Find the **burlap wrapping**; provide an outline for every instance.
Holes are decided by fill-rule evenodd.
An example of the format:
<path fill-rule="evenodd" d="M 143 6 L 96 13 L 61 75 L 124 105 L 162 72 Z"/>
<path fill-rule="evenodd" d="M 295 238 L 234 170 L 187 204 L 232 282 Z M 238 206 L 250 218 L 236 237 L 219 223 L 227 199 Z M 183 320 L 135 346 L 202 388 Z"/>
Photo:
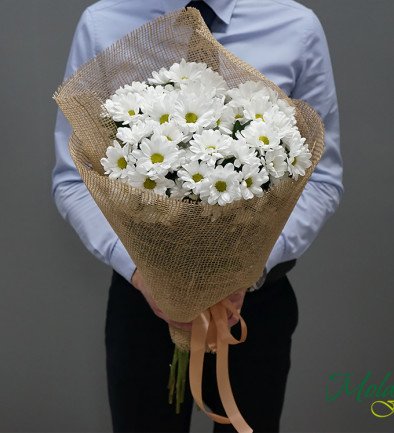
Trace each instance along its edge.
<path fill-rule="evenodd" d="M 70 153 L 89 191 L 141 272 L 157 304 L 173 321 L 190 322 L 203 311 L 239 289 L 251 286 L 260 276 L 271 251 L 314 168 L 320 159 L 323 150 L 324 130 L 321 120 L 314 110 L 305 103 L 288 99 L 282 90 L 252 67 L 234 56 L 215 40 L 196 9 L 189 8 L 168 14 L 146 24 L 127 35 L 83 66 L 57 90 L 55 99 L 72 126 L 73 134 L 70 143 Z M 145 81 L 153 71 L 179 62 L 183 57 L 191 61 L 203 61 L 221 74 L 231 88 L 247 80 L 262 81 L 290 103 L 295 105 L 298 125 L 311 150 L 313 165 L 299 181 L 285 180 L 259 198 L 238 201 L 226 206 L 184 202 L 137 189 L 104 176 L 100 161 L 112 139 L 116 128 L 113 122 L 100 117 L 102 103 L 120 87 L 133 81 Z M 181 348 L 188 348 L 190 335 L 186 332 L 171 329 L 172 340 Z"/>

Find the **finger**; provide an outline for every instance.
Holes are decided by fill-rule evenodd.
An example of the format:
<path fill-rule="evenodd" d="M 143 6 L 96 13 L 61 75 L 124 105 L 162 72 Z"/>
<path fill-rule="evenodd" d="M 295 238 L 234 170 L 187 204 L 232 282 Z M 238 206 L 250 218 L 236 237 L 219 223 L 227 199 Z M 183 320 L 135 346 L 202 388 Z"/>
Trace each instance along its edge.
<path fill-rule="evenodd" d="M 237 317 L 233 316 L 229 319 L 228 324 L 231 327 L 235 325 L 239 322 L 239 319 Z"/>
<path fill-rule="evenodd" d="M 181 329 L 187 331 L 191 331 L 192 327 L 192 323 L 188 323 L 176 322 L 169 320 L 168 323 L 172 326 L 176 328 Z"/>
<path fill-rule="evenodd" d="M 229 300 L 234 303 L 242 303 L 244 299 L 245 295 L 245 293 L 237 293 L 229 296 L 228 299 Z"/>

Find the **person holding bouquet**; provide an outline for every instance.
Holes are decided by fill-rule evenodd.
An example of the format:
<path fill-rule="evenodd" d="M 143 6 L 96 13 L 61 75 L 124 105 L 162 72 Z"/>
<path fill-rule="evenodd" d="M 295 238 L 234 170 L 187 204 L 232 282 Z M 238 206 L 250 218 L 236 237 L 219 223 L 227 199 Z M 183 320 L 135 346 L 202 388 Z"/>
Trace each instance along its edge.
<path fill-rule="evenodd" d="M 118 0 L 102 0 L 87 9 L 81 17 L 74 37 L 65 75 L 70 76 L 80 66 L 133 29 L 161 15 L 185 6 L 197 7 L 216 39 L 240 58 L 251 64 L 273 81 L 289 96 L 306 101 L 317 110 L 323 119 L 326 131 L 325 152 L 272 251 L 261 278 L 249 290 L 242 288 L 228 298 L 248 322 L 249 334 L 247 341 L 229 353 L 234 393 L 241 410 L 257 431 L 278 431 L 290 361 L 291 337 L 297 324 L 298 316 L 296 299 L 286 274 L 312 242 L 327 219 L 337 209 L 342 193 L 342 165 L 339 147 L 339 120 L 334 81 L 327 45 L 322 27 L 313 12 L 291 0 L 268 0 L 194 1 L 189 3 L 175 0 L 165 2 Z M 140 432 L 145 431 L 189 431 L 192 397 L 186 390 L 185 402 L 179 415 L 168 405 L 165 393 L 168 368 L 173 346 L 168 338 L 166 322 L 182 329 L 190 329 L 190 324 L 171 321 L 156 305 L 143 278 L 120 241 L 90 195 L 72 161 L 67 147 L 72 128 L 59 111 L 55 132 L 56 164 L 53 174 L 53 191 L 55 200 L 61 214 L 75 229 L 88 249 L 100 259 L 114 269 L 108 302 L 106 328 L 107 372 L 109 397 L 114 431 Z M 219 396 L 209 377 L 213 374 L 214 362 L 208 358 L 205 378 L 206 402 L 213 411 L 221 412 Z M 232 426 L 215 424 L 215 431 L 234 431 Z M 229 326 L 234 325 L 237 319 L 229 317 Z M 134 333 L 137 328 L 146 330 L 143 334 Z"/>

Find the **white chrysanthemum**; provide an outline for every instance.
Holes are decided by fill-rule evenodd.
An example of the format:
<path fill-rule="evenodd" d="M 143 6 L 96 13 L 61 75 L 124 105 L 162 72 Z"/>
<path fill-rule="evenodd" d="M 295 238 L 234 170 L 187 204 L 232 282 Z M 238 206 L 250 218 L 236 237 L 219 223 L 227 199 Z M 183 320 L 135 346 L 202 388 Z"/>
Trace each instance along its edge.
<path fill-rule="evenodd" d="M 192 159 L 193 161 L 200 160 L 206 162 L 210 166 L 214 166 L 217 160 L 225 157 L 228 153 L 229 146 L 231 145 L 231 137 L 222 134 L 217 130 L 205 130 L 200 134 L 194 134 L 192 139 L 189 144 L 190 146 L 189 150 L 193 153 Z"/>
<path fill-rule="evenodd" d="M 116 137 L 124 143 L 129 144 L 134 147 L 144 138 L 151 136 L 153 133 L 156 122 L 147 119 L 144 121 L 139 121 L 130 127 L 122 127 L 118 128 L 117 132 Z"/>
<path fill-rule="evenodd" d="M 287 160 L 288 164 L 288 170 L 290 175 L 296 180 L 298 179 L 298 176 L 305 176 L 305 170 L 312 165 L 311 158 L 311 154 L 306 146 L 294 151 L 289 153 Z"/>
<path fill-rule="evenodd" d="M 115 94 L 119 95 L 131 93 L 135 93 L 142 94 L 147 88 L 147 84 L 144 82 L 133 81 L 131 85 L 126 85 L 116 90 Z"/>
<path fill-rule="evenodd" d="M 240 133 L 250 145 L 255 146 L 262 153 L 270 149 L 276 148 L 280 143 L 280 139 L 277 133 L 270 124 L 261 120 L 253 121 Z"/>
<path fill-rule="evenodd" d="M 170 121 L 175 108 L 175 103 L 178 97 L 177 92 L 172 92 L 168 93 L 164 93 L 158 97 L 156 96 L 146 95 L 143 102 L 142 107 L 143 112 L 151 118 L 160 124 L 163 124 Z"/>
<path fill-rule="evenodd" d="M 292 132 L 295 128 L 294 124 L 295 120 L 287 116 L 276 106 L 272 109 L 265 113 L 264 117 L 267 124 L 271 125 L 273 129 L 277 132 L 278 137 L 281 139 L 288 134 Z"/>
<path fill-rule="evenodd" d="M 269 93 L 265 84 L 261 82 L 248 81 L 240 84 L 237 88 L 230 89 L 227 93 L 228 96 L 232 98 L 231 105 L 235 104 L 236 105 L 244 105 L 250 102 L 253 97 L 256 93 L 261 92 L 265 92 L 265 96 L 269 98 Z"/>
<path fill-rule="evenodd" d="M 195 194 L 199 194 L 199 192 L 204 181 L 207 181 L 208 178 L 213 169 L 214 168 L 210 167 L 204 162 L 200 163 L 197 160 L 192 162 L 184 165 L 178 170 L 177 174 L 180 179 L 184 182 L 183 187 L 191 191 Z"/>
<path fill-rule="evenodd" d="M 131 173 L 130 173 L 127 179 L 128 182 L 131 186 L 149 191 L 154 192 L 161 195 L 165 195 L 168 189 L 174 186 L 174 182 L 172 180 L 168 179 L 163 176 L 155 176 L 151 177 L 144 173 L 136 171 Z"/>
<path fill-rule="evenodd" d="M 242 196 L 245 199 L 250 199 L 255 196 L 259 197 L 263 195 L 262 185 L 270 180 L 267 172 L 264 167 L 260 170 L 259 166 L 243 165 L 241 175 L 242 175 L 240 187 Z"/>
<path fill-rule="evenodd" d="M 258 97 L 252 97 L 251 101 L 244 104 L 244 115 L 246 119 L 255 120 L 262 119 L 260 120 L 265 121 L 265 114 L 272 108 L 272 104 L 270 101 L 268 96 L 260 96 Z"/>
<path fill-rule="evenodd" d="M 171 80 L 169 72 L 166 68 L 162 67 L 158 72 L 153 70 L 152 75 L 153 78 L 149 78 L 148 80 L 150 84 L 157 85 L 165 85 L 171 82 Z"/>
<path fill-rule="evenodd" d="M 265 154 L 264 158 L 261 159 L 269 175 L 275 178 L 279 178 L 283 177 L 286 172 L 288 167 L 287 162 L 287 155 L 282 147 L 276 147 L 278 148 L 268 150 Z"/>
<path fill-rule="evenodd" d="M 171 121 L 167 122 L 160 125 L 156 125 L 154 129 L 154 133 L 160 135 L 164 137 L 170 142 L 174 144 L 178 144 L 182 142 L 184 140 L 185 136 L 182 132 L 180 128 L 175 122 Z"/>
<path fill-rule="evenodd" d="M 105 102 L 104 106 L 108 113 L 114 121 L 123 123 L 123 125 L 131 124 L 143 119 L 143 116 L 139 113 L 142 99 L 140 95 L 133 93 L 124 93 L 119 95 L 115 94 L 109 99 Z"/>
<path fill-rule="evenodd" d="M 109 146 L 106 151 L 107 158 L 101 158 L 100 161 L 104 169 L 106 174 L 112 179 L 125 178 L 128 176 L 129 172 L 134 170 L 134 159 L 130 153 L 128 144 L 122 147 L 115 139 L 113 142 L 113 146 Z"/>
<path fill-rule="evenodd" d="M 212 120 L 211 124 L 206 127 L 206 129 L 217 128 L 218 128 L 220 123 L 220 119 L 222 116 L 223 112 L 226 108 L 226 105 L 224 105 L 225 98 L 223 96 L 222 98 L 214 97 L 212 100 L 212 105 L 211 105 L 213 113 L 212 114 Z M 231 135 L 227 132 L 224 132 L 228 135 Z"/>
<path fill-rule="evenodd" d="M 172 92 L 168 91 L 167 88 L 160 85 L 156 86 L 148 86 L 146 90 L 141 96 L 143 100 L 141 104 L 142 106 L 148 101 L 156 100 L 165 95 Z M 173 86 L 169 86 L 172 90 L 173 90 Z"/>
<path fill-rule="evenodd" d="M 280 99 L 278 98 L 276 102 L 276 103 L 281 111 L 290 119 L 294 125 L 296 123 L 295 116 L 295 107 L 289 105 L 286 100 Z"/>
<path fill-rule="evenodd" d="M 230 203 L 241 198 L 240 183 L 240 175 L 234 168 L 234 164 L 229 163 L 224 166 L 219 166 L 212 170 L 210 174 L 207 182 L 203 182 L 200 191 L 200 197 L 203 202 L 207 202 L 212 205 L 217 203 L 222 206 Z"/>
<path fill-rule="evenodd" d="M 229 150 L 226 156 L 234 156 L 234 166 L 238 168 L 244 164 L 253 165 L 257 165 L 261 164 L 260 158 L 257 155 L 256 149 L 247 144 L 246 140 L 243 137 L 237 140 L 231 139 Z"/>
<path fill-rule="evenodd" d="M 206 70 L 207 66 L 205 63 L 186 62 L 183 58 L 180 63 L 175 63 L 171 66 L 169 70 L 169 75 L 170 81 L 174 83 L 185 83 L 190 80 L 193 81 L 201 79 L 201 73 Z"/>
<path fill-rule="evenodd" d="M 295 152 L 302 148 L 305 144 L 305 138 L 301 137 L 301 135 L 298 129 L 294 128 L 288 132 L 282 139 L 283 146 L 284 146 L 287 151 L 291 152 Z"/>
<path fill-rule="evenodd" d="M 223 97 L 225 96 L 228 89 L 228 85 L 220 74 L 214 71 L 210 68 L 203 70 L 200 77 L 200 81 L 203 85 L 205 89 L 206 94 L 212 94 L 212 96 Z"/>
<path fill-rule="evenodd" d="M 208 99 L 203 95 L 198 96 L 194 94 L 189 94 L 185 92 L 180 92 L 178 99 L 175 104 L 175 110 L 173 118 L 181 127 L 184 130 L 185 134 L 199 132 L 203 129 L 215 124 L 213 104 L 212 99 Z"/>
<path fill-rule="evenodd" d="M 245 121 L 242 107 L 238 107 L 227 105 L 225 105 L 221 111 L 222 112 L 217 112 L 221 115 L 216 120 L 216 124 L 220 131 L 223 133 L 231 135 L 232 134 L 235 122 L 238 120 L 242 123 L 246 122 Z"/>
<path fill-rule="evenodd" d="M 149 176 L 157 175 L 161 176 L 165 176 L 169 170 L 177 168 L 179 164 L 179 158 L 180 152 L 178 147 L 174 144 L 168 141 L 165 137 L 156 135 L 147 140 L 147 138 L 143 139 L 140 145 L 140 149 L 133 150 L 132 154 L 136 161 L 137 171 L 141 172 L 146 171 Z"/>
<path fill-rule="evenodd" d="M 184 182 L 181 179 L 177 178 L 174 183 L 172 187 L 169 190 L 169 196 L 173 198 L 182 199 L 188 196 L 191 192 L 191 191 L 183 187 Z"/>

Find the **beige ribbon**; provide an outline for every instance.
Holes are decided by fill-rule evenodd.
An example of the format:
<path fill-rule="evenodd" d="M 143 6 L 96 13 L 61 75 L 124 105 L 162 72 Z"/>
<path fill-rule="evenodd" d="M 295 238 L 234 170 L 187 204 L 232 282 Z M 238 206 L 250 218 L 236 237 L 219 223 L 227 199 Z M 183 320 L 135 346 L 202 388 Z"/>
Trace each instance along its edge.
<path fill-rule="evenodd" d="M 239 312 L 230 301 L 226 299 L 211 307 L 193 320 L 192 327 L 190 354 L 189 374 L 190 386 L 193 397 L 196 403 L 213 421 L 223 424 L 232 424 L 239 433 L 252 433 L 253 431 L 243 418 L 236 404 L 231 388 L 228 371 L 228 346 L 238 344 L 245 341 L 247 334 L 247 327 Z M 216 353 L 216 374 L 220 398 L 227 416 L 223 416 L 207 411 L 202 398 L 202 380 L 204 357 L 207 346 Z M 231 334 L 228 325 L 228 311 L 232 313 L 240 322 L 241 328 L 241 336 L 239 340 L 235 339 Z"/>

